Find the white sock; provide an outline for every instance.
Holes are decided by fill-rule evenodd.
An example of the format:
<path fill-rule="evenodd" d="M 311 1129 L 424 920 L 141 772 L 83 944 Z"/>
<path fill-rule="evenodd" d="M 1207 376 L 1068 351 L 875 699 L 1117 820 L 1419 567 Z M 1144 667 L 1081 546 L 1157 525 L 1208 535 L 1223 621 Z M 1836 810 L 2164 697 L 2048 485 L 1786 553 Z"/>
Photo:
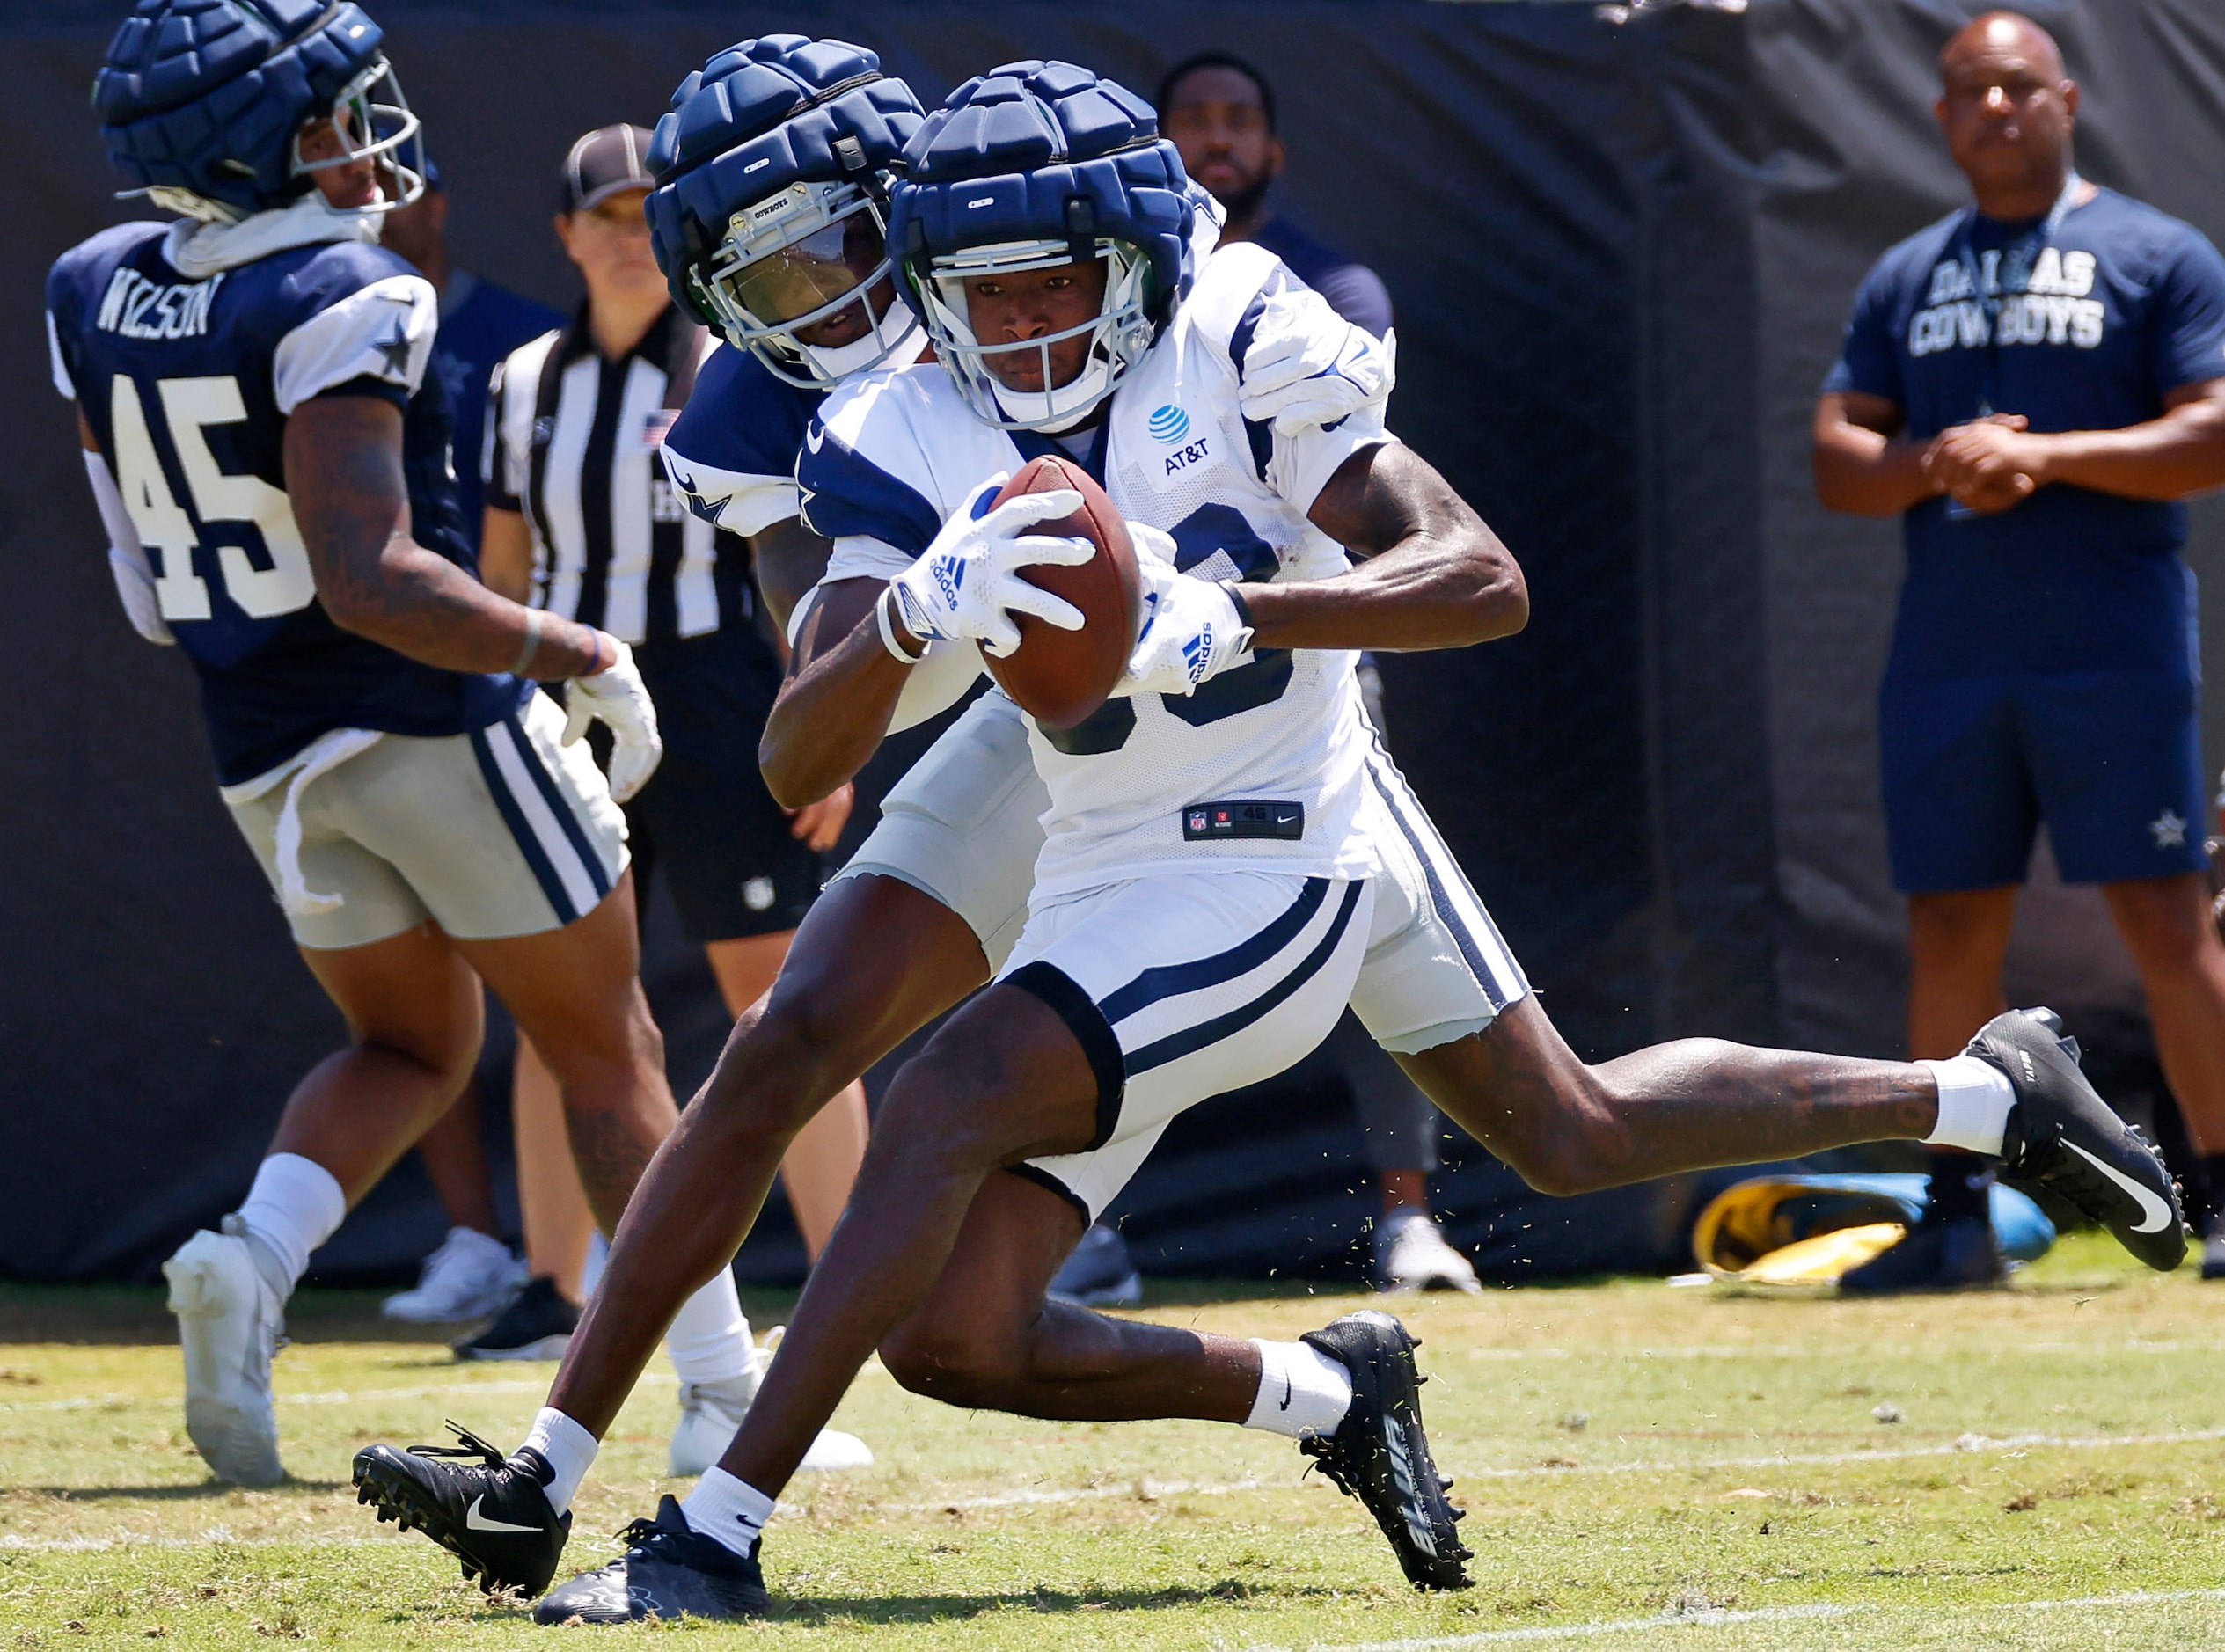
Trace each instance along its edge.
<path fill-rule="evenodd" d="M 347 1215 L 346 1195 L 334 1177 L 315 1161 L 296 1154 L 281 1152 L 264 1159 L 238 1214 L 249 1239 L 260 1241 L 259 1264 L 282 1302 L 289 1297 L 306 1268 L 311 1254 L 334 1233 Z"/>
<path fill-rule="evenodd" d="M 1981 1154 L 1998 1155 L 2002 1151 L 2007 1118 L 2016 1100 L 2006 1074 L 1991 1064 L 1974 1056 L 1959 1056 L 1945 1061 L 1923 1060 L 1915 1064 L 1932 1071 L 1938 1088 L 1938 1120 L 1933 1132 L 1923 1139 L 1928 1144 L 1961 1148 Z"/>
<path fill-rule="evenodd" d="M 690 1528 L 745 1557 L 750 1553 L 774 1507 L 774 1499 L 716 1466 L 704 1472 L 696 1487 L 680 1504 Z"/>
<path fill-rule="evenodd" d="M 677 1375 L 682 1383 L 724 1382 L 750 1370 L 752 1349 L 749 1325 L 740 1308 L 731 1273 L 724 1268 L 684 1303 L 667 1334 L 664 1345 Z"/>
<path fill-rule="evenodd" d="M 521 1449 L 531 1448 L 550 1464 L 554 1475 L 544 1490 L 554 1513 L 560 1517 L 569 1509 L 581 1483 L 599 1451 L 599 1441 L 582 1425 L 560 1410 L 545 1407 L 539 1410 Z"/>
<path fill-rule="evenodd" d="M 1352 1406 L 1353 1391 L 1350 1372 L 1343 1363 L 1322 1354 L 1308 1343 L 1254 1341 L 1262 1360 L 1261 1387 L 1244 1426 L 1300 1438 L 1333 1432 Z"/>

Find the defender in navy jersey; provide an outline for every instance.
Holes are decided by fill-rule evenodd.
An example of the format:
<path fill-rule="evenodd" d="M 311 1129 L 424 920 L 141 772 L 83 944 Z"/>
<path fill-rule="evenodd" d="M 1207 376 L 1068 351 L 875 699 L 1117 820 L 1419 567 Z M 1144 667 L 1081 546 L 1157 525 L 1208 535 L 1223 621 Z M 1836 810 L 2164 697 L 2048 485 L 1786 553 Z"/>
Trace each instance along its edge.
<path fill-rule="evenodd" d="M 314 1248 L 459 1091 L 478 1052 L 482 978 L 551 1055 L 582 1139 L 600 1144 L 583 1172 L 611 1224 L 675 1114 L 637 978 L 622 825 L 610 789 L 575 740 L 590 719 L 610 725 L 623 790 L 640 785 L 659 756 L 653 712 L 622 642 L 496 597 L 477 581 L 449 481 L 447 410 L 427 370 L 435 324 L 431 287 L 376 241 L 381 216 L 421 186 L 406 152 L 417 128 L 381 53 L 379 28 L 352 3 L 143 0 L 114 37 L 93 93 L 113 161 L 142 192 L 183 220 L 111 229 L 57 260 L 47 293 L 57 386 L 74 398 L 121 596 L 143 636 L 181 647 L 196 668 L 223 797 L 279 896 L 306 962 L 348 1020 L 351 1042 L 300 1083 L 241 1210 L 189 1239 L 165 1266 L 186 1355 L 187 1432 L 220 1477 L 257 1486 L 282 1479 L 268 1374 L 285 1303 Z M 731 1284 L 694 1320 L 739 1325 Z M 567 681 L 569 719 L 526 679 Z"/>
<path fill-rule="evenodd" d="M 1949 1054 L 2001 1005 L 2000 967 L 2038 826 L 2044 820 L 2065 880 L 2101 885 L 2145 983 L 2163 1066 L 2211 1173 L 2205 1269 L 2225 1273 L 2225 955 L 2207 917 L 2193 581 L 2183 558 L 2185 495 L 2225 481 L 2225 259 L 2191 226 L 2076 175 L 2071 142 L 2079 95 L 2047 33 L 2013 13 L 1988 13 L 1958 33 L 1943 55 L 1939 120 L 1976 201 L 1889 250 L 1863 282 L 1816 415 L 1816 471 L 1825 504 L 1903 520 L 1907 566 L 1879 704 L 1885 811 L 1894 881 L 1910 896 L 1910 1047 L 1921 1056 Z M 1941 1159 L 1926 1220 L 1907 1240 L 1848 1279 L 1855 1290 L 1999 1279 L 1980 1166 Z"/>
<path fill-rule="evenodd" d="M 608 629 L 628 642 L 658 706 L 666 753 L 658 772 L 626 806 L 638 884 L 661 874 L 689 940 L 703 947 L 730 1012 L 737 1017 L 765 993 L 823 880 L 821 855 L 838 837 L 851 808 L 848 788 L 793 815 L 773 801 L 757 770 L 756 749 L 781 675 L 777 643 L 760 630 L 752 584 L 752 541 L 686 510 L 658 462 L 677 410 L 692 400 L 703 368 L 733 355 L 674 305 L 652 252 L 644 215 L 654 136 L 640 127 L 611 126 L 581 137 L 560 170 L 557 230 L 587 290 L 571 321 L 512 351 L 497 369 L 487 484 L 485 563 L 489 583 L 538 607 Z M 587 1240 L 584 1205 L 567 1188 L 562 1122 L 553 1085 L 528 1042 L 521 1041 L 513 1100 L 522 1144 L 520 1195 L 537 1280 L 504 1316 L 459 1349 L 475 1357 L 510 1357 L 569 1334 L 577 1309 L 565 1299 Z M 867 1137 L 865 1093 L 854 1084 L 787 1146 L 782 1174 L 808 1254 L 816 1255 L 845 1205 Z M 692 1475 L 714 1459 L 747 1405 L 755 1374 L 740 1372 L 726 1385 L 685 1382 L 668 1468 Z M 861 1466 L 871 1455 L 853 1436 L 828 1434 L 815 1448 L 814 1467 Z M 775 382 L 787 397 L 809 394 Z"/>

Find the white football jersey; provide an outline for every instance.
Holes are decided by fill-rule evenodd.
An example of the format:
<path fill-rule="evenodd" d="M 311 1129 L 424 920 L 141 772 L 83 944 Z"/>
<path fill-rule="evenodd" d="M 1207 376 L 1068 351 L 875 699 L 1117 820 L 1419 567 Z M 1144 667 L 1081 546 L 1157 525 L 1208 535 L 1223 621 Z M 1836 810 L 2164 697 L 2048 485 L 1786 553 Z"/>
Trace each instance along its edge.
<path fill-rule="evenodd" d="M 1267 652 L 1204 684 L 1194 695 L 1116 698 L 1080 727 L 1058 732 L 1030 724 L 1030 749 L 1050 798 L 1035 884 L 1036 899 L 1199 863 L 1349 878 L 1374 872 L 1376 856 L 1358 819 L 1366 743 L 1350 652 Z M 1315 581 L 1348 569 L 1344 551 L 1306 519 L 1329 476 L 1352 454 L 1388 441 L 1379 409 L 1287 439 L 1242 418 L 1237 395 L 1241 366 L 1265 300 L 1299 283 L 1270 252 L 1242 244 L 1215 253 L 1167 329 L 1116 389 L 1092 465 L 1123 517 L 1170 533 L 1182 569 L 1210 579 Z M 835 544 L 826 579 L 890 578 L 905 569 L 982 480 L 1063 448 L 1037 433 L 999 431 L 971 415 L 941 366 L 928 363 L 871 375 L 831 394 L 806 436 L 797 471 L 806 523 Z"/>

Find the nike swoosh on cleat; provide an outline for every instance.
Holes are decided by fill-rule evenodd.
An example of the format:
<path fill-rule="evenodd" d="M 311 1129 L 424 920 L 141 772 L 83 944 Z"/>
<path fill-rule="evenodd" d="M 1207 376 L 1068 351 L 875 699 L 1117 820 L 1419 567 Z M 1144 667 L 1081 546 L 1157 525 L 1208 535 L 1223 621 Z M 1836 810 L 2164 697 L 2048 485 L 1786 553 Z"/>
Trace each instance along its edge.
<path fill-rule="evenodd" d="M 2170 1225 L 2171 1214 L 2168 1202 L 2155 1193 L 2103 1161 L 2076 1143 L 2065 1140 L 2061 1144 L 2080 1155 L 2138 1202 L 2148 1219 L 2132 1228 L 2134 1232 L 2148 1233 L 2163 1232 Z"/>
<path fill-rule="evenodd" d="M 1285 1380 L 1285 1392 L 1278 1407 L 1279 1410 L 1287 1411 L 1292 1404 L 1293 1394 L 1291 1377 L 1286 1372 Z"/>
<path fill-rule="evenodd" d="M 516 1524 L 498 1521 L 485 1516 L 481 1509 L 484 1494 L 475 1498 L 467 1509 L 465 1525 L 470 1530 L 497 1533 L 535 1534 L 540 1529 L 537 1526 Z"/>

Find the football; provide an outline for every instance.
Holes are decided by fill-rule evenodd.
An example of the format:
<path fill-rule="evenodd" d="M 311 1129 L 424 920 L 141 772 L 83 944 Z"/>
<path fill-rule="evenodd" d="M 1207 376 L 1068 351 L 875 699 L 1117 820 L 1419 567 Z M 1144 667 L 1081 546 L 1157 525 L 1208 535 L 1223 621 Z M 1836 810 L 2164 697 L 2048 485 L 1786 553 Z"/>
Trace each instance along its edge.
<path fill-rule="evenodd" d="M 1070 728 L 1098 711 L 1119 680 L 1137 641 L 1140 603 L 1139 574 L 1126 525 L 1103 488 L 1077 464 L 1054 455 L 1031 460 L 999 491 L 995 504 L 1024 494 L 1070 487 L 1083 496 L 1079 512 L 1035 526 L 1030 533 L 1085 538 L 1097 548 L 1091 560 L 1072 566 L 1038 565 L 1025 571 L 1022 577 L 1072 603 L 1086 618 L 1082 629 L 1065 632 L 1028 615 L 1015 615 L 1021 635 L 1020 646 L 1004 660 L 984 654 L 988 671 L 1017 704 L 1047 727 Z"/>

